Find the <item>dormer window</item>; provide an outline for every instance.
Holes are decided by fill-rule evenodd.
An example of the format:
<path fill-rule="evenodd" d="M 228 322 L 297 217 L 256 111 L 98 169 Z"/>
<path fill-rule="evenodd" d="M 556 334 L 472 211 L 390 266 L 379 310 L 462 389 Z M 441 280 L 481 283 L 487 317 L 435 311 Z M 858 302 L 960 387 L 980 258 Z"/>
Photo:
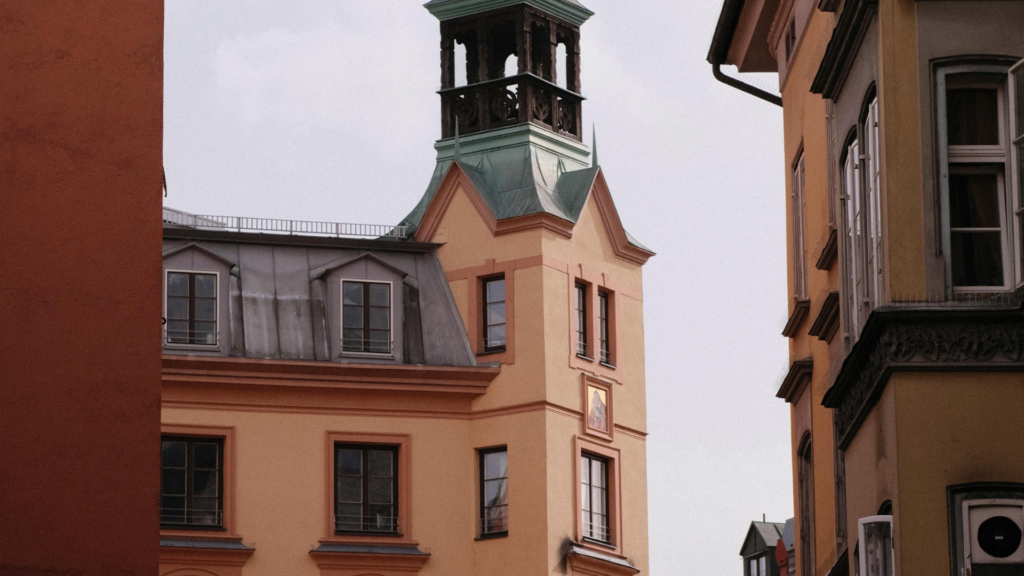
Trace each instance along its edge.
<path fill-rule="evenodd" d="M 389 354 L 392 352 L 391 288 L 390 283 L 349 281 L 345 280 L 342 289 L 342 352 Z"/>
<path fill-rule="evenodd" d="M 166 278 L 166 310 L 165 341 L 169 344 L 218 345 L 217 315 L 217 273 L 207 273 L 168 271 Z"/>

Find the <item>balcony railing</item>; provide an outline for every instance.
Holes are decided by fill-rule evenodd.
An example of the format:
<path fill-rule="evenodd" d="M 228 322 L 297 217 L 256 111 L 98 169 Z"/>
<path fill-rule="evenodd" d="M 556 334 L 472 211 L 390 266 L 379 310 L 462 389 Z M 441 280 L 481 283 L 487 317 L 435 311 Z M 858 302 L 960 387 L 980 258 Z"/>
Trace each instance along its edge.
<path fill-rule="evenodd" d="M 386 533 L 395 534 L 399 533 L 399 526 L 397 517 L 386 515 L 364 516 L 335 514 L 335 530 L 338 532 L 353 532 Z"/>
<path fill-rule="evenodd" d="M 200 215 L 191 214 L 164 207 L 163 212 L 163 223 L 191 228 L 230 231 L 251 231 L 282 234 L 316 235 L 338 237 L 363 237 L 401 239 L 407 236 L 407 226 L 293 220 L 251 217 Z"/>
<path fill-rule="evenodd" d="M 442 99 L 442 133 L 444 138 L 454 137 L 457 118 L 460 135 L 464 135 L 517 124 L 532 123 L 541 125 L 578 141 L 582 141 L 581 112 L 583 97 L 533 74 L 525 73 L 517 75 L 439 91 Z"/>

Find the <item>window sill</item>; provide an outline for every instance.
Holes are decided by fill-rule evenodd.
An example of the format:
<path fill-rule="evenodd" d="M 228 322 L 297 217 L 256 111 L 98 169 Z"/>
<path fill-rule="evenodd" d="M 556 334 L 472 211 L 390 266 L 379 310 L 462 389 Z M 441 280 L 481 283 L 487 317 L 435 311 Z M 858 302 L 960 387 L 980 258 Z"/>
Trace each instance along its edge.
<path fill-rule="evenodd" d="M 404 534 L 396 532 L 381 532 L 359 531 L 335 531 L 333 536 L 346 537 L 356 537 L 379 538 L 402 538 Z"/>
<path fill-rule="evenodd" d="M 583 354 L 577 353 L 576 356 L 581 359 L 585 360 L 589 362 L 594 362 L 595 360 Z"/>
<path fill-rule="evenodd" d="M 486 349 L 482 352 L 476 354 L 478 357 L 491 355 L 498 354 L 506 352 L 506 347 L 500 347 L 502 348 Z"/>
<path fill-rule="evenodd" d="M 396 356 L 392 353 L 383 353 L 361 352 L 344 352 L 344 351 L 339 354 L 339 359 L 354 358 L 381 359 L 379 360 L 394 360 Z"/>
<path fill-rule="evenodd" d="M 610 363 L 601 360 L 600 364 L 605 367 L 614 370 L 618 369 L 617 368 L 616 366 Z"/>
<path fill-rule="evenodd" d="M 474 539 L 474 541 L 493 540 L 494 539 L 507 538 L 509 534 L 507 530 L 502 532 L 498 532 L 482 535 Z"/>

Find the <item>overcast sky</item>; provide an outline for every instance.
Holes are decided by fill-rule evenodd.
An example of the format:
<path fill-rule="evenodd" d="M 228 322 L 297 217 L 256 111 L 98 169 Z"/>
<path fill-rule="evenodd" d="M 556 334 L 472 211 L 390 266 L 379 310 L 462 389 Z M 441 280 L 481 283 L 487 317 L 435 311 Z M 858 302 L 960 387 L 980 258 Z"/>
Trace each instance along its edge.
<path fill-rule="evenodd" d="M 788 406 L 773 396 L 787 367 L 787 341 L 779 334 L 786 320 L 785 239 L 781 109 L 715 82 L 705 58 L 722 0 L 582 0 L 596 15 L 582 27 L 582 79 L 585 125 L 597 124 L 600 160 L 625 227 L 658 254 L 644 268 L 648 409 L 648 464 L 651 574 L 717 575 L 741 573 L 739 550 L 751 519 L 782 521 L 793 515 Z M 435 164 L 434 142 L 439 136 L 439 23 L 414 0 L 167 0 L 165 50 L 165 162 L 169 194 L 166 205 L 196 213 L 397 224 L 422 196 Z"/>

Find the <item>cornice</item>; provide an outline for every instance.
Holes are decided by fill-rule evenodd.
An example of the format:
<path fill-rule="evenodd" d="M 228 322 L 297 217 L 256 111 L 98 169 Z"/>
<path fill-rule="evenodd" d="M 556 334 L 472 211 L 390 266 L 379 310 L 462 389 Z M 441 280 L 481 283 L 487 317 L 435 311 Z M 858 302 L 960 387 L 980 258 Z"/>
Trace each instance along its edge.
<path fill-rule="evenodd" d="M 863 329 L 861 338 L 845 360 L 833 384 L 824 396 L 823 405 L 833 409 L 833 419 L 840 450 L 847 447 L 865 418 L 879 398 L 890 375 L 897 371 L 939 371 L 962 372 L 989 371 L 1024 371 L 1024 313 L 1019 307 L 953 308 L 892 308 L 881 308 L 872 313 Z"/>
<path fill-rule="evenodd" d="M 840 92 L 852 65 L 853 59 L 866 35 L 868 26 L 877 10 L 878 0 L 848 0 L 840 16 L 811 87 L 811 92 L 833 100 Z"/>
<path fill-rule="evenodd" d="M 585 23 L 594 13 L 577 2 L 571 2 L 564 0 L 434 0 L 424 5 L 431 14 L 442 21 L 483 13 L 520 4 L 525 4 L 564 20 L 578 27 Z"/>
<path fill-rule="evenodd" d="M 162 361 L 163 381 L 196 384 L 229 384 L 302 388 L 360 388 L 374 390 L 398 389 L 476 395 L 483 394 L 489 384 L 500 372 L 500 367 L 464 367 L 295 361 L 197 356 L 164 355 Z"/>
<path fill-rule="evenodd" d="M 818 337 L 819 339 L 830 343 L 838 329 L 840 322 L 839 291 L 831 291 L 824 300 L 820 309 L 809 331 L 809 335 Z"/>
<path fill-rule="evenodd" d="M 791 404 L 798 400 L 804 389 L 811 379 L 813 371 L 813 359 L 810 357 L 794 360 L 775 397 L 780 398 Z"/>
<path fill-rule="evenodd" d="M 788 338 L 794 338 L 798 333 L 800 327 L 809 313 L 810 303 L 808 298 L 803 300 L 799 300 L 795 303 L 794 308 L 781 334 Z"/>

